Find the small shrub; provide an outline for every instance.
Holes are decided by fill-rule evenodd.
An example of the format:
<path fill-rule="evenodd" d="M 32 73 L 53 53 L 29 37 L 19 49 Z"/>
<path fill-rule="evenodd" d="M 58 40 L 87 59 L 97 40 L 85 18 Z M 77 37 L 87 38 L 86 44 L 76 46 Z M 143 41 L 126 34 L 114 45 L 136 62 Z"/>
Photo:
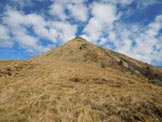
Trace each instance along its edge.
<path fill-rule="evenodd" d="M 123 61 L 121 59 L 118 63 L 119 65 L 123 65 Z"/>
<path fill-rule="evenodd" d="M 102 62 L 101 63 L 101 68 L 105 68 L 106 66 L 106 64 Z"/>
<path fill-rule="evenodd" d="M 82 44 L 79 49 L 83 49 L 87 47 L 87 44 Z"/>
<path fill-rule="evenodd" d="M 153 75 L 156 77 L 160 76 L 156 73 Z"/>
<path fill-rule="evenodd" d="M 148 66 L 145 68 L 148 70 L 150 70 L 150 67 Z"/>
<path fill-rule="evenodd" d="M 70 81 L 75 82 L 81 82 L 81 79 L 76 77 L 75 78 L 71 78 Z"/>

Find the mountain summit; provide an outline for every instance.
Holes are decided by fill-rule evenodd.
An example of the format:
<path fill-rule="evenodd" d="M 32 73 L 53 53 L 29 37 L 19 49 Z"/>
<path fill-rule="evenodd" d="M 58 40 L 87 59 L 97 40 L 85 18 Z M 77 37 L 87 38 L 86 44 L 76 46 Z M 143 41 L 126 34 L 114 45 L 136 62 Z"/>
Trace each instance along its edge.
<path fill-rule="evenodd" d="M 51 122 L 64 121 L 68 122 L 72 121 L 77 122 L 98 122 L 102 121 L 113 122 L 162 122 L 162 68 L 153 66 L 139 61 L 119 53 L 94 45 L 80 37 L 76 37 L 63 45 L 31 59 L 22 61 L 17 60 L 11 61 L 0 61 L 0 122 Z"/>
<path fill-rule="evenodd" d="M 48 58 L 49 59 L 64 60 L 71 61 L 96 61 L 102 58 L 109 58 L 105 55 L 107 55 L 105 51 L 105 50 L 90 43 L 86 40 L 80 37 L 77 37 L 73 39 L 61 46 L 52 50 L 51 50 L 48 52 L 40 56 L 40 58 L 44 59 Z"/>
<path fill-rule="evenodd" d="M 129 71 L 136 74 L 141 75 L 142 75 L 153 81 L 155 81 L 160 84 L 162 84 L 162 75 L 160 71 L 154 69 L 156 68 L 150 65 L 136 60 L 129 57 L 113 51 L 99 47 L 89 42 L 83 38 L 81 37 L 75 37 L 75 38 L 69 41 L 63 45 L 57 48 L 51 50 L 46 53 L 39 56 L 38 58 L 41 59 L 45 59 L 60 60 L 76 62 L 93 62 L 100 63 L 102 67 L 108 67 L 117 68 L 121 70 Z"/>

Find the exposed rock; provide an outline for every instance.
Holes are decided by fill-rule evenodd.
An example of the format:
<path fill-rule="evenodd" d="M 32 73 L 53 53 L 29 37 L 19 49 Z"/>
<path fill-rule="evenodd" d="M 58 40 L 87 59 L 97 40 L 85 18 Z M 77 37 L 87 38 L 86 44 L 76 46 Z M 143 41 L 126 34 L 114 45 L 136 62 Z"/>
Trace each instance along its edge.
<path fill-rule="evenodd" d="M 87 44 L 85 43 L 86 44 L 81 44 L 81 45 L 79 49 L 82 49 L 87 48 Z"/>
<path fill-rule="evenodd" d="M 129 68 L 129 67 L 128 63 L 123 61 L 123 65 L 125 68 Z"/>

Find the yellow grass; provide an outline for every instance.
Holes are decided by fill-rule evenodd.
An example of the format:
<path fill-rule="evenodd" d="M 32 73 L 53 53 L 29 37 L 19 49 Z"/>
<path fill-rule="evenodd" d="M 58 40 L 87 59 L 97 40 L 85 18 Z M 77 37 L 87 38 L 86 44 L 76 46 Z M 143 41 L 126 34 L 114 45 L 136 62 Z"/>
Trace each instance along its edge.
<path fill-rule="evenodd" d="M 162 68 L 151 66 L 115 52 L 100 48 L 87 42 L 83 38 L 76 38 L 68 43 L 56 49 L 50 51 L 44 54 L 29 60 L 23 61 L 0 61 L 0 122 L 162 122 L 162 86 L 150 82 L 156 78 L 161 78 Z M 125 67 L 123 62 L 129 63 L 129 67 Z M 81 40 L 79 42 L 74 40 L 77 39 Z M 140 73 L 135 72 L 137 69 Z M 122 64 L 119 60 L 118 59 L 122 60 Z"/>
<path fill-rule="evenodd" d="M 26 70 L 22 70 L 17 76 L 8 76 L 0 78 L 0 121 L 3 122 L 56 122 L 64 121 L 65 122 L 69 121 L 72 122 L 98 122 L 102 121 L 115 122 L 136 121 L 151 122 L 162 122 L 162 89 L 160 86 L 153 84 L 147 82 L 146 78 L 138 76 L 129 72 L 122 72 L 118 70 L 111 67 L 101 68 L 100 63 L 73 62 L 69 62 L 50 60 L 42 60 L 40 61 L 28 61 L 28 65 L 31 64 Z"/>

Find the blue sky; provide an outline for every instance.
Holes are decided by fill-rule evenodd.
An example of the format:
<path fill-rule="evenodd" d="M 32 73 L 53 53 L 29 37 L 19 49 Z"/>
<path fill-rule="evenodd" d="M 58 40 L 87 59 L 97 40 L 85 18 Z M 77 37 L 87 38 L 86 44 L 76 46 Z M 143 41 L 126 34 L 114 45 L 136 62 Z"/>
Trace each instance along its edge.
<path fill-rule="evenodd" d="M 95 44 L 127 55 L 133 58 L 155 65 L 162 66 L 162 0 L 69 0 L 47 0 L 0 0 L 0 59 L 27 59 L 47 51 L 60 45 L 75 37 L 76 36 L 80 36 Z"/>

